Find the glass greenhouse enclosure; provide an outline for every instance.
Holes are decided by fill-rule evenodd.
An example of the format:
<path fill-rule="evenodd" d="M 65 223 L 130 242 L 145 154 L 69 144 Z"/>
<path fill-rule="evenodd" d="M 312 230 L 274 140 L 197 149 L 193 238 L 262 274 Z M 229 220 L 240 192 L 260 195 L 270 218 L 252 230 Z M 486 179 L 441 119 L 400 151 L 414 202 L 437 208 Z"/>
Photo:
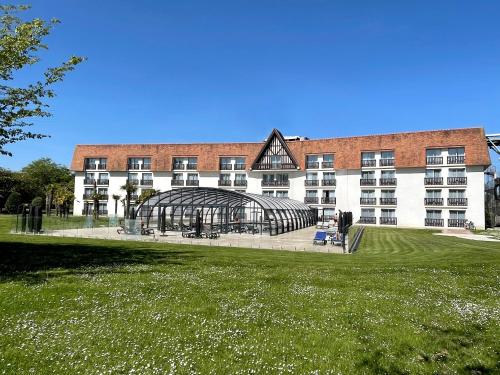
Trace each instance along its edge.
<path fill-rule="evenodd" d="M 214 188 L 183 188 L 160 193 L 148 199 L 135 210 L 136 219 L 140 219 L 148 227 L 154 227 L 163 232 L 167 230 L 189 230 L 193 228 L 198 217 L 205 229 L 227 233 L 232 231 L 276 235 L 315 225 L 315 219 L 313 211 L 306 205 L 298 201 L 284 198 L 267 197 L 260 195 Z"/>

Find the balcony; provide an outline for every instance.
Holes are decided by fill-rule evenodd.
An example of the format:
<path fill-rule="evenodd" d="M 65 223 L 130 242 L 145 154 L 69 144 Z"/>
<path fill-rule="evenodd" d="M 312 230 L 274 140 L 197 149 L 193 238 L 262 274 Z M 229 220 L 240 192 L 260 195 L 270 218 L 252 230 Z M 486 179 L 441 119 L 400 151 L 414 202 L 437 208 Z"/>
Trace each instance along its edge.
<path fill-rule="evenodd" d="M 439 227 L 443 227 L 444 225 L 444 219 L 426 218 L 425 221 L 425 226 Z"/>
<path fill-rule="evenodd" d="M 318 169 L 319 167 L 319 162 L 306 162 L 306 168 L 309 169 Z"/>
<path fill-rule="evenodd" d="M 305 197 L 304 199 L 304 203 L 309 204 L 318 204 L 318 197 Z"/>
<path fill-rule="evenodd" d="M 225 164 L 220 164 L 220 170 L 232 170 L 232 164 L 228 163 L 223 163 Z"/>
<path fill-rule="evenodd" d="M 376 217 L 360 217 L 358 223 L 363 224 L 376 224 Z"/>
<path fill-rule="evenodd" d="M 466 206 L 468 205 L 468 201 L 467 198 L 448 198 L 448 205 L 451 206 Z"/>
<path fill-rule="evenodd" d="M 396 186 L 397 184 L 397 178 L 380 178 L 379 182 L 381 186 Z"/>
<path fill-rule="evenodd" d="M 234 180 L 234 186 L 247 186 L 247 181 L 246 179 L 244 180 Z"/>
<path fill-rule="evenodd" d="M 378 200 L 380 201 L 380 205 L 397 205 L 397 198 L 386 198 L 382 197 Z"/>
<path fill-rule="evenodd" d="M 146 164 L 142 164 L 142 170 L 150 170 L 151 168 L 151 164 L 149 163 L 144 163 Z"/>
<path fill-rule="evenodd" d="M 234 170 L 245 170 L 246 166 L 244 163 L 235 163 L 234 166 Z"/>
<path fill-rule="evenodd" d="M 322 167 L 322 168 L 326 169 L 330 168 L 334 168 L 334 162 L 332 161 L 323 161 L 321 165 Z"/>
<path fill-rule="evenodd" d="M 93 178 L 85 178 L 84 180 L 84 184 L 88 185 L 92 185 L 97 181 Z"/>
<path fill-rule="evenodd" d="M 97 165 L 97 169 L 100 170 L 106 170 L 107 168 L 107 164 L 103 163 L 101 163 Z"/>
<path fill-rule="evenodd" d="M 89 215 L 93 215 L 93 209 L 91 208 L 84 208 L 82 211 L 82 215 L 88 216 Z M 98 214 L 101 215 L 108 215 L 108 210 L 106 209 L 100 209 L 99 211 L 98 209 Z"/>
<path fill-rule="evenodd" d="M 397 218 L 395 217 L 380 217 L 379 219 L 379 223 L 383 225 L 397 225 Z"/>
<path fill-rule="evenodd" d="M 448 219 L 448 227 L 451 227 L 464 228 L 466 221 L 466 219 Z"/>
<path fill-rule="evenodd" d="M 376 159 L 364 159 L 361 164 L 363 168 L 364 167 L 375 167 L 376 165 Z"/>
<path fill-rule="evenodd" d="M 199 180 L 197 179 L 191 179 L 186 180 L 186 186 L 199 186 Z"/>
<path fill-rule="evenodd" d="M 153 180 L 151 179 L 141 179 L 140 184 L 140 185 L 145 186 L 153 186 Z"/>
<path fill-rule="evenodd" d="M 173 165 L 173 169 L 176 170 L 184 170 L 185 168 L 185 164 L 183 163 L 174 163 Z"/>
<path fill-rule="evenodd" d="M 93 200 L 93 193 L 91 194 L 83 194 L 83 199 L 86 200 Z M 99 200 L 108 200 L 109 196 L 106 194 L 100 194 Z"/>
<path fill-rule="evenodd" d="M 376 198 L 365 198 L 361 197 L 360 200 L 360 204 L 363 205 L 375 205 L 376 203 Z"/>
<path fill-rule="evenodd" d="M 424 205 L 429 206 L 442 206 L 444 201 L 443 198 L 424 198 Z"/>
<path fill-rule="evenodd" d="M 336 179 L 323 179 L 321 183 L 322 186 L 336 186 Z"/>
<path fill-rule="evenodd" d="M 259 163 L 257 164 L 256 165 L 256 169 L 259 170 L 272 170 L 291 169 L 295 169 L 295 167 L 293 163 Z"/>
<path fill-rule="evenodd" d="M 95 170 L 97 169 L 96 164 L 92 164 L 86 163 L 84 166 L 86 170 Z"/>
<path fill-rule="evenodd" d="M 443 185 L 443 177 L 425 177 L 424 180 L 424 185 Z"/>
<path fill-rule="evenodd" d="M 97 185 L 109 185 L 109 179 L 98 179 L 96 182 Z"/>
<path fill-rule="evenodd" d="M 184 186 L 184 180 L 182 179 L 172 179 L 171 182 L 171 186 Z"/>
<path fill-rule="evenodd" d="M 140 180 L 138 179 L 128 179 L 128 182 L 133 185 L 139 185 Z"/>
<path fill-rule="evenodd" d="M 443 164 L 443 157 L 441 156 L 429 156 L 431 157 L 427 157 L 426 160 L 427 165 L 439 165 Z"/>
<path fill-rule="evenodd" d="M 322 197 L 321 199 L 321 203 L 324 204 L 336 204 L 336 197 Z"/>
<path fill-rule="evenodd" d="M 373 179 L 363 178 L 361 179 L 360 180 L 360 185 L 363 186 L 376 186 L 376 179 Z"/>
<path fill-rule="evenodd" d="M 187 170 L 196 170 L 197 168 L 197 164 L 190 164 L 188 163 L 186 167 Z"/>
<path fill-rule="evenodd" d="M 447 159 L 447 164 L 464 164 L 465 162 L 465 156 L 463 155 L 456 155 L 452 156 L 448 156 Z"/>
<path fill-rule="evenodd" d="M 304 182 L 306 187 L 307 186 L 318 186 L 319 184 L 319 180 L 312 180 L 314 179 L 307 180 L 307 179 Z"/>
<path fill-rule="evenodd" d="M 129 163 L 128 165 L 128 169 L 131 170 L 139 170 L 140 168 L 140 164 L 136 163 Z"/>
<path fill-rule="evenodd" d="M 218 186 L 231 186 L 232 182 L 231 180 L 218 180 Z"/>
<path fill-rule="evenodd" d="M 467 183 L 467 177 L 448 177 L 447 180 L 448 185 L 466 185 Z"/>
<path fill-rule="evenodd" d="M 279 180 L 267 180 L 269 181 L 262 180 L 261 182 L 261 186 L 264 187 L 288 187 L 289 185 L 289 180 L 283 180 L 285 181 Z"/>
<path fill-rule="evenodd" d="M 381 167 L 390 166 L 394 166 L 395 162 L 395 159 L 391 158 L 384 158 L 379 160 L 379 164 Z"/>

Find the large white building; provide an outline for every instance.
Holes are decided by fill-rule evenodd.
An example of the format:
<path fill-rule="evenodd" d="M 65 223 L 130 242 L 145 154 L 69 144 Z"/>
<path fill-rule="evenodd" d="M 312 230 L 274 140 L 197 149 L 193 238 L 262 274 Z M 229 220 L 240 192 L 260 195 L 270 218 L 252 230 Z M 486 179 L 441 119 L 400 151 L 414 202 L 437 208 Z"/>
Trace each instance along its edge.
<path fill-rule="evenodd" d="M 416 132 L 369 136 L 312 140 L 302 137 L 285 137 L 275 128 L 265 142 L 247 143 L 95 145 L 77 145 L 73 156 L 72 169 L 75 175 L 75 192 L 74 213 L 83 215 L 93 212 L 92 193 L 96 190 L 103 195 L 98 207 L 101 214 L 115 214 L 115 195 L 126 196 L 121 187 L 127 180 L 138 187 L 135 199 L 146 189 L 164 191 L 186 187 L 212 187 L 292 199 L 304 202 L 316 211 L 319 218 L 329 220 L 338 210 L 352 211 L 355 222 L 373 225 L 389 225 L 405 227 L 463 227 L 465 220 L 473 221 L 478 228 L 485 228 L 484 198 L 484 170 L 491 164 L 484 132 L 482 128 L 459 129 Z M 122 217 L 125 209 L 118 201 L 117 214 Z"/>

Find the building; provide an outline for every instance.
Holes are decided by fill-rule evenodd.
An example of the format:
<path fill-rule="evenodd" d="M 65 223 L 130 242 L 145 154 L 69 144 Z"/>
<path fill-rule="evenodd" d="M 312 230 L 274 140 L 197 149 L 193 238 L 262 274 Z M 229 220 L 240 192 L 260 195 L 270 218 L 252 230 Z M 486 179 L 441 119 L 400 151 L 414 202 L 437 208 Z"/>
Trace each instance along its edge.
<path fill-rule="evenodd" d="M 103 195 L 98 207 L 101 214 L 114 213 L 115 202 L 111 195 L 126 195 L 120 188 L 127 180 L 139 187 L 135 199 L 146 189 L 164 191 L 186 187 L 212 187 L 292 199 L 306 203 L 316 212 L 319 219 L 330 220 L 338 210 L 352 211 L 355 222 L 371 225 L 386 225 L 406 227 L 463 227 L 465 220 L 473 221 L 478 228 L 485 228 L 484 170 L 490 165 L 489 153 L 483 128 L 459 129 L 311 140 L 304 137 L 285 137 L 275 128 L 265 141 L 252 143 L 159 144 L 101 145 L 76 145 L 71 167 L 75 175 L 75 194 L 74 213 L 85 215 L 93 211 L 92 193 L 96 190 Z M 123 215 L 123 206 L 118 202 L 118 215 Z"/>

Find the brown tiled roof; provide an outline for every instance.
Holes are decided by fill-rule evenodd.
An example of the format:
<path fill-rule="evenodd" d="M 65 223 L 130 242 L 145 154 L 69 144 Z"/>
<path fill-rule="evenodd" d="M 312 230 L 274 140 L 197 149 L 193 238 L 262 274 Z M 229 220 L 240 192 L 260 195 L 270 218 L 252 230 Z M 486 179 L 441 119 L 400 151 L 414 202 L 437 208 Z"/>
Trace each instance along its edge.
<path fill-rule="evenodd" d="M 335 169 L 360 169 L 362 151 L 394 150 L 395 156 L 395 164 L 396 168 L 413 167 L 424 167 L 426 163 L 426 148 L 465 147 L 466 165 L 490 166 L 490 159 L 483 128 L 466 128 L 460 129 L 414 132 L 312 140 L 286 142 L 299 164 L 301 169 L 305 169 L 305 155 L 314 154 L 331 153 L 335 154 Z M 213 143 L 191 144 L 124 144 L 102 145 L 77 145 L 74 152 L 70 170 L 79 171 L 84 171 L 84 158 L 88 157 L 93 158 L 102 157 L 107 159 L 107 168 L 111 171 L 126 171 L 128 157 L 151 157 L 152 171 L 171 171 L 173 157 L 192 156 L 198 157 L 198 171 L 219 171 L 219 157 L 226 156 L 241 156 L 246 157 L 246 164 L 248 169 L 265 143 Z"/>

